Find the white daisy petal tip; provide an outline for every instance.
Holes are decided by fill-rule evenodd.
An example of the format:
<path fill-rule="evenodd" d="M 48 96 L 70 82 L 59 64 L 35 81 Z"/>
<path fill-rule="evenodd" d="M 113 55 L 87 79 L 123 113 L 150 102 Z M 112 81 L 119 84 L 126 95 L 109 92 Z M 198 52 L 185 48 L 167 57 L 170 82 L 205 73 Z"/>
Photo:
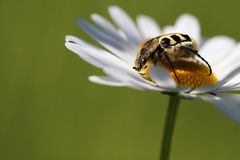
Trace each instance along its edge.
<path fill-rule="evenodd" d="M 193 15 L 189 13 L 184 13 L 182 14 L 178 17 L 177 22 L 182 20 L 185 19 L 183 20 L 188 20 L 188 21 L 196 23 L 196 22 L 199 23 L 197 18 Z"/>
<path fill-rule="evenodd" d="M 137 27 L 135 23 L 132 19 L 124 10 L 117 6 L 110 6 L 108 10 L 109 12 L 109 14 L 116 25 L 119 29 L 120 30 L 126 35 L 127 40 L 128 40 L 134 44 L 134 45 L 138 46 L 139 44 L 142 40 L 142 38 Z"/>
<path fill-rule="evenodd" d="M 92 13 L 90 16 L 92 20 L 93 18 L 95 20 L 100 18 L 100 15 L 96 13 Z"/>
<path fill-rule="evenodd" d="M 197 18 L 194 16 L 188 13 L 183 13 L 185 14 L 180 15 L 176 21 L 175 25 L 175 29 L 177 32 L 184 33 L 189 35 L 193 38 L 199 43 L 201 42 L 200 24 Z"/>
<path fill-rule="evenodd" d="M 122 82 L 118 81 L 111 77 L 105 76 L 90 76 L 89 75 L 88 80 L 94 83 L 100 84 L 103 85 L 118 87 L 122 87 L 127 85 L 126 84 Z"/>
<path fill-rule="evenodd" d="M 108 10 L 121 10 L 123 9 L 116 5 L 112 5 L 108 7 Z"/>
<path fill-rule="evenodd" d="M 92 13 L 94 14 L 91 14 L 91 18 L 93 22 L 100 27 L 101 27 L 102 30 L 108 32 L 113 32 L 113 33 L 117 31 L 115 27 L 113 26 L 111 22 L 110 22 L 106 19 L 100 15 L 96 13 Z M 118 33 L 113 34 L 116 36 L 117 34 Z"/>
<path fill-rule="evenodd" d="M 193 15 L 189 13 L 184 13 L 180 15 L 177 19 L 175 23 L 177 25 L 185 24 L 189 23 L 189 25 L 193 25 L 192 24 L 196 26 L 194 27 L 198 27 L 195 29 L 200 29 L 200 24 L 197 18 Z"/>
<path fill-rule="evenodd" d="M 80 44 L 83 42 L 78 38 L 74 36 L 70 35 L 66 35 L 65 38 L 65 43 L 69 43 Z"/>
<path fill-rule="evenodd" d="M 154 19 L 145 15 L 138 15 L 136 19 L 138 27 L 140 31 L 145 39 L 148 39 L 161 35 L 161 31 L 159 26 L 158 25 L 154 20 Z"/>
<path fill-rule="evenodd" d="M 77 50 L 73 49 L 73 46 L 76 44 L 68 41 L 66 41 L 65 44 L 66 48 L 67 48 L 73 52 L 76 53 L 75 51 Z"/>

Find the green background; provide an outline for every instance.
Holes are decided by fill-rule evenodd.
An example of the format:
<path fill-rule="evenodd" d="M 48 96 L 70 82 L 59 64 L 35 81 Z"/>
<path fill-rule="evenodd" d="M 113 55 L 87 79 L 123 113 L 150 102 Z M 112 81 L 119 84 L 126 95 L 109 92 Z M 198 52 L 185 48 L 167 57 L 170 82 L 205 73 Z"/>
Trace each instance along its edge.
<path fill-rule="evenodd" d="M 76 24 L 77 17 L 90 20 L 89 16 L 93 11 L 108 17 L 107 9 L 108 5 L 118 5 L 123 8 L 134 18 L 139 14 L 146 14 L 152 16 L 161 26 L 174 23 L 177 17 L 182 13 L 188 12 L 195 15 L 201 23 L 202 34 L 207 37 L 223 34 L 240 41 L 239 1 L 200 0 L 196 1 L 190 0 L 163 0 L 149 0 L 142 2 L 135 0 L 130 1 L 122 0 L 113 1 L 109 0 L 96 1 L 90 0 L 58 0 L 54 1 L 46 0 L 0 0 L 0 117 L 0 160 L 157 160 L 159 156 L 160 145 L 167 102 L 168 97 L 156 92 L 135 90 L 127 88 L 118 88 L 103 86 L 91 83 L 86 79 L 90 75 L 102 75 L 101 71 L 88 64 L 66 49 L 64 45 L 64 36 L 68 34 L 79 36 L 95 44 Z M 240 159 L 240 125 L 227 117 L 212 105 L 202 101 L 191 101 L 183 100 L 181 106 L 175 130 L 171 155 L 171 160 L 233 160 Z"/>

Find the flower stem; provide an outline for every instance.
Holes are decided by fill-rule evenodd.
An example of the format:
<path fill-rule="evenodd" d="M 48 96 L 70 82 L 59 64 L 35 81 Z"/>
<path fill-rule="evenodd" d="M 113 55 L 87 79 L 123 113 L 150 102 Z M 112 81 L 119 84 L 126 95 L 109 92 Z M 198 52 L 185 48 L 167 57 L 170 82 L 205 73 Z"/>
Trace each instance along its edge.
<path fill-rule="evenodd" d="M 170 151 L 171 147 L 171 142 L 176 118 L 178 109 L 180 102 L 180 97 L 179 97 L 176 95 L 170 95 L 169 98 L 169 102 L 167 110 L 167 113 L 165 121 L 164 131 L 162 139 L 162 143 L 161 150 L 160 160 L 169 160 Z"/>

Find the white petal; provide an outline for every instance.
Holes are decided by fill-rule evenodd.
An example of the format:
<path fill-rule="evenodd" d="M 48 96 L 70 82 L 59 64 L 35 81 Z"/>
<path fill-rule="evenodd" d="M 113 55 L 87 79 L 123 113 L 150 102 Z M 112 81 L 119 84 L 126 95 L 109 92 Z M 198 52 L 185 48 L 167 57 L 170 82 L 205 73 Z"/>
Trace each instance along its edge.
<path fill-rule="evenodd" d="M 177 20 L 174 26 L 166 26 L 163 31 L 165 33 L 163 34 L 174 33 L 180 33 L 187 34 L 194 39 L 195 39 L 199 44 L 201 40 L 200 37 L 200 25 L 196 17 L 193 16 L 189 14 L 182 14 Z"/>
<path fill-rule="evenodd" d="M 104 85 L 113 86 L 117 87 L 128 86 L 126 83 L 120 82 L 113 78 L 108 76 L 90 76 L 89 79 L 90 81 L 96 83 Z"/>
<path fill-rule="evenodd" d="M 102 68 L 102 64 L 95 59 L 90 56 L 80 49 L 79 48 L 78 46 L 70 42 L 66 42 L 65 45 L 68 49 L 77 54 L 84 60 L 89 63 L 98 68 Z"/>
<path fill-rule="evenodd" d="M 193 99 L 197 98 L 197 95 L 189 93 L 183 92 L 179 92 L 179 96 L 183 97 L 181 98 L 189 99 Z"/>
<path fill-rule="evenodd" d="M 163 30 L 163 34 L 175 33 L 179 31 L 176 31 L 175 27 L 176 26 L 168 25 L 164 27 Z"/>
<path fill-rule="evenodd" d="M 219 90 L 224 92 L 229 91 L 240 91 L 240 82 L 237 83 L 229 86 L 227 86 L 223 89 Z"/>
<path fill-rule="evenodd" d="M 215 89 L 218 88 L 216 85 L 209 85 L 211 86 L 206 86 L 197 88 L 192 91 L 191 90 L 191 94 L 196 95 L 196 94 L 200 94 L 212 92 L 215 92 Z"/>
<path fill-rule="evenodd" d="M 158 87 L 153 85 L 152 83 L 146 80 L 139 76 L 140 75 L 136 72 L 132 73 L 121 70 L 117 70 L 113 68 L 107 68 L 103 70 L 106 74 L 110 75 L 114 78 L 120 81 L 126 83 L 131 85 L 129 86 L 134 86 L 134 88 L 150 90 L 160 91 L 164 91 L 164 89 Z"/>
<path fill-rule="evenodd" d="M 160 29 L 157 23 L 150 17 L 142 15 L 141 15 L 137 17 L 137 21 L 138 27 L 140 31 L 145 39 L 149 39 L 160 35 L 161 33 Z"/>
<path fill-rule="evenodd" d="M 239 85 L 240 81 L 240 73 L 238 72 L 235 76 L 230 78 L 226 84 L 225 82 L 225 86 L 228 87 L 234 88 L 234 90 L 238 90 L 240 83 Z M 240 69 L 240 66 L 236 67 L 239 69 Z"/>
<path fill-rule="evenodd" d="M 212 38 L 207 41 L 200 50 L 199 53 L 204 59 L 206 59 L 211 66 L 213 70 L 214 73 L 216 74 L 217 78 L 221 79 L 222 75 L 222 71 L 219 71 L 218 69 L 218 65 L 221 65 L 221 62 L 227 57 L 231 50 L 234 46 L 235 45 L 235 41 L 227 37 L 223 36 L 218 36 L 213 38 Z"/>
<path fill-rule="evenodd" d="M 65 44 L 67 48 L 76 53 L 82 58 L 86 61 L 95 66 L 99 68 L 102 68 L 104 72 L 112 77 L 118 81 L 129 85 L 130 86 L 134 88 L 143 89 L 154 90 L 161 91 L 164 90 L 151 84 L 146 80 L 141 77 L 140 76 L 137 72 L 133 70 L 131 66 L 114 56 L 107 52 L 96 47 L 92 47 L 85 42 L 86 47 L 79 44 L 78 44 L 73 41 L 75 37 L 71 39 L 71 36 L 68 36 L 67 39 L 68 40 Z"/>
<path fill-rule="evenodd" d="M 122 41 L 119 41 L 108 35 L 104 33 L 95 27 L 88 23 L 83 20 L 79 19 L 78 22 L 79 26 L 87 33 L 101 44 L 109 50 L 114 54 L 121 58 L 125 61 L 129 63 L 129 64 L 133 64 L 137 50 L 135 50 L 130 46 L 126 43 Z"/>
<path fill-rule="evenodd" d="M 175 24 L 176 30 L 176 32 L 184 33 L 189 35 L 189 36 L 193 38 L 199 43 L 200 43 L 200 37 L 201 33 L 200 29 L 200 25 L 196 17 L 193 16 L 189 14 L 184 14 L 180 16 L 177 20 Z"/>
<path fill-rule="evenodd" d="M 240 66 L 238 66 L 235 68 L 224 77 L 220 80 L 218 85 L 220 86 L 224 86 L 227 82 L 228 83 L 233 79 L 237 77 L 238 79 L 240 75 Z M 238 81 L 239 83 L 239 78 Z"/>
<path fill-rule="evenodd" d="M 131 66 L 126 63 L 122 61 L 116 57 L 105 51 L 95 47 L 96 48 L 94 48 L 90 46 L 85 47 L 78 44 L 72 43 L 72 40 L 71 42 L 67 42 L 65 43 L 66 47 L 77 54 L 83 59 L 96 67 L 103 69 L 103 71 L 110 75 L 115 76 L 116 79 L 123 79 L 127 81 L 128 79 L 132 79 L 132 77 L 136 77 L 140 79 L 141 79 L 139 75 L 132 69 L 132 66 Z M 125 73 L 124 75 L 118 74 L 117 75 L 118 72 Z M 109 71 L 111 68 L 111 72 Z"/>
<path fill-rule="evenodd" d="M 147 89 L 152 90 L 151 85 L 150 88 L 148 88 L 149 86 L 146 87 L 136 82 L 132 83 L 126 79 L 124 79 L 124 82 L 122 82 L 118 80 L 117 81 L 114 77 L 104 76 L 90 76 L 89 79 L 91 82 L 103 85 L 118 87 L 128 87 L 140 90 Z M 155 90 L 159 90 L 157 89 L 152 89 Z"/>
<path fill-rule="evenodd" d="M 201 97 L 202 99 L 211 103 L 221 110 L 227 115 L 231 117 L 235 120 L 239 122 L 240 122 L 240 95 L 236 94 L 225 94 L 221 93 L 223 94 L 217 94 L 217 96 L 211 95 L 207 95 L 203 96 L 203 94 Z"/>
<path fill-rule="evenodd" d="M 90 44 L 83 40 L 77 37 L 69 35 L 67 35 L 66 34 L 65 39 L 66 42 L 78 44 L 84 47 L 95 48 L 93 49 L 100 50 L 101 53 L 102 49 L 100 49 L 97 47 L 91 44 Z"/>
<path fill-rule="evenodd" d="M 169 75 L 168 71 L 163 67 L 157 66 L 153 67 L 150 71 L 150 76 L 156 84 L 162 88 L 172 89 L 176 89 L 176 83 L 173 78 Z"/>
<path fill-rule="evenodd" d="M 127 41 L 126 35 L 120 30 L 114 27 L 112 23 L 111 23 L 106 19 L 100 15 L 98 14 L 92 14 L 91 17 L 94 22 L 100 27 L 101 27 L 102 31 L 107 35 L 113 39 L 117 41 L 118 41 L 118 43 L 126 44 L 126 47 L 134 48 L 136 47 L 135 44 L 131 43 L 131 41 Z"/>
<path fill-rule="evenodd" d="M 130 69 L 130 65 L 122 61 L 118 58 L 111 54 L 101 49 L 91 45 L 86 42 L 83 41 L 78 38 L 71 36 L 66 36 L 66 44 L 65 42 L 66 47 L 72 51 L 77 54 L 86 61 L 97 67 L 103 68 L 106 67 L 116 67 L 125 68 L 125 70 L 128 66 Z"/>
<path fill-rule="evenodd" d="M 237 61 L 235 60 L 240 58 L 240 43 L 237 44 L 233 46 L 235 47 L 232 47 L 231 52 L 228 52 L 228 53 L 225 58 L 226 59 L 220 59 L 217 63 L 216 61 L 216 65 L 220 66 L 217 68 L 221 69 L 225 69 L 225 67 L 228 67 L 232 65 L 230 64 L 234 64 L 238 63 L 236 62 Z M 239 61 L 238 65 L 240 63 Z"/>
<path fill-rule="evenodd" d="M 133 21 L 127 14 L 127 13 L 117 6 L 113 6 L 109 7 L 109 13 L 112 19 L 115 23 L 126 35 L 129 41 L 132 41 L 137 47 L 142 40 L 142 37 L 141 37 L 139 32 L 136 27 L 134 22 Z"/>
<path fill-rule="evenodd" d="M 236 44 L 228 53 L 228 54 L 217 62 L 216 63 L 215 67 L 217 72 L 217 75 L 220 80 L 222 79 L 233 70 L 239 66 L 240 66 L 240 61 L 235 61 L 238 59 L 240 59 L 240 44 Z M 232 83 L 236 83 L 239 82 L 240 77 L 236 77 L 235 81 L 234 79 L 230 80 L 234 82 Z"/>
<path fill-rule="evenodd" d="M 221 86 L 216 89 L 217 92 L 222 92 L 235 91 L 239 91 L 240 89 L 240 82 L 239 81 L 235 83 L 227 83 Z"/>
<path fill-rule="evenodd" d="M 91 19 L 99 26 L 103 29 L 103 31 L 107 32 L 111 32 L 112 33 L 110 34 L 115 36 L 113 37 L 120 38 L 118 34 L 116 33 L 117 31 L 117 29 L 106 19 L 100 15 L 95 13 L 91 15 Z"/>

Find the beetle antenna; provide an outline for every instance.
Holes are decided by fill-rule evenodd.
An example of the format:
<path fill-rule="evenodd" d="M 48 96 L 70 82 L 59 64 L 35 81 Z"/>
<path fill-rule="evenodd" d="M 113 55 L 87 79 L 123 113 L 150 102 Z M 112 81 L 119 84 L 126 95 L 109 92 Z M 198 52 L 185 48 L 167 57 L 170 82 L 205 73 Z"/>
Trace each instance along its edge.
<path fill-rule="evenodd" d="M 181 46 L 188 51 L 193 53 L 199 57 L 200 59 L 206 63 L 209 69 L 209 74 L 208 75 L 209 77 L 212 73 L 212 69 L 209 63 L 201 56 L 200 55 L 199 53 L 198 55 L 198 50 L 194 50 L 188 47 L 187 47 Z"/>
<path fill-rule="evenodd" d="M 199 57 L 200 59 L 206 63 L 209 69 L 209 73 L 208 75 L 209 77 L 212 73 L 212 70 L 210 65 L 204 58 L 200 56 L 200 53 L 199 55 L 197 50 L 193 50 L 193 53 Z"/>

